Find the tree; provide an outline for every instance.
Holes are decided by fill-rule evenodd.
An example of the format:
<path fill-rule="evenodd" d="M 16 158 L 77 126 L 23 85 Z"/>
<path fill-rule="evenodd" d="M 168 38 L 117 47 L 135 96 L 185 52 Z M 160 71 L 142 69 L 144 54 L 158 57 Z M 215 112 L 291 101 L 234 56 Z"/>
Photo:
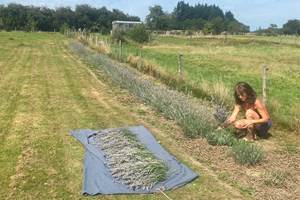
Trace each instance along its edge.
<path fill-rule="evenodd" d="M 187 19 L 191 19 L 192 17 L 192 10 L 188 3 L 183 2 L 185 1 L 181 1 L 177 3 L 177 5 L 174 10 L 173 13 L 176 19 L 176 20 L 181 21 L 183 21 Z"/>
<path fill-rule="evenodd" d="M 236 34 L 241 33 L 249 32 L 250 28 L 250 27 L 243 24 L 235 20 L 236 21 L 232 21 L 227 24 L 226 31 L 232 34 Z"/>
<path fill-rule="evenodd" d="M 22 6 L 17 4 L 11 3 L 13 4 L 10 4 L 5 8 L 2 10 L 2 20 L 3 26 L 5 30 L 22 30 L 25 28 L 26 22 L 26 10 L 22 8 L 24 7 Z"/>
<path fill-rule="evenodd" d="M 300 20 L 293 19 L 295 20 L 288 20 L 288 22 L 287 23 L 283 25 L 283 32 L 284 34 L 295 35 L 300 35 Z"/>
<path fill-rule="evenodd" d="M 226 11 L 228 12 L 225 12 L 225 19 L 229 21 L 234 21 L 235 19 L 234 20 L 234 16 L 230 11 Z"/>
<path fill-rule="evenodd" d="M 270 36 L 274 36 L 280 34 L 280 30 L 276 24 L 270 24 L 270 25 L 265 31 L 266 34 Z"/>
<path fill-rule="evenodd" d="M 162 7 L 158 5 L 154 5 L 153 7 L 149 7 L 149 9 L 150 13 L 146 16 L 146 23 L 148 27 L 152 30 L 166 30 L 167 28 L 168 23 L 168 19 L 167 15 L 163 12 Z"/>
<path fill-rule="evenodd" d="M 2 17 L 5 8 L 4 7 L 3 5 L 0 5 L 0 30 L 4 29 L 4 28 L 3 15 Z"/>
<path fill-rule="evenodd" d="M 127 31 L 127 35 L 128 35 L 130 39 L 134 40 L 135 42 L 142 43 L 149 41 L 149 39 L 150 33 L 147 31 L 145 26 L 143 25 L 136 25 L 136 26 L 132 28 Z"/>
<path fill-rule="evenodd" d="M 76 26 L 76 20 L 74 11 L 72 11 L 70 7 L 60 7 L 55 10 L 54 16 L 54 20 L 53 25 L 60 30 L 67 27 L 71 28 Z"/>
<path fill-rule="evenodd" d="M 221 17 L 217 17 L 211 20 L 211 33 L 216 34 L 220 34 L 223 30 L 224 32 L 224 22 L 222 18 Z"/>

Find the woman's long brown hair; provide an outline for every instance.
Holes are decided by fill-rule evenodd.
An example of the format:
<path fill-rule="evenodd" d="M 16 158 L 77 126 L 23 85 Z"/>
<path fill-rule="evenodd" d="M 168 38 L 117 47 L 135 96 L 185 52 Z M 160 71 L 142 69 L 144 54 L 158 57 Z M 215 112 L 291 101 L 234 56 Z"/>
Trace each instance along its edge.
<path fill-rule="evenodd" d="M 244 82 L 239 82 L 235 85 L 234 90 L 234 95 L 236 104 L 241 105 L 245 103 L 252 105 L 255 103 L 256 99 L 256 93 L 253 89 L 248 83 Z M 243 95 L 242 96 L 246 95 L 247 98 L 246 98 L 245 102 L 241 101 L 241 98 L 240 100 L 239 95 Z"/>

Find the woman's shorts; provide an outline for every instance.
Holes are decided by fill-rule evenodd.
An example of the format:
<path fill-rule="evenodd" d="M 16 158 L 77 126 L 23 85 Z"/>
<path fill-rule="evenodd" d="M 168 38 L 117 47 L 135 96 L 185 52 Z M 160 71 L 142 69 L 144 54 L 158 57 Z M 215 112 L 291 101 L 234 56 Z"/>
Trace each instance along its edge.
<path fill-rule="evenodd" d="M 257 133 L 258 136 L 263 138 L 268 136 L 268 131 L 272 125 L 272 121 L 270 120 L 267 121 L 267 122 L 260 124 L 258 124 L 255 126 Z"/>

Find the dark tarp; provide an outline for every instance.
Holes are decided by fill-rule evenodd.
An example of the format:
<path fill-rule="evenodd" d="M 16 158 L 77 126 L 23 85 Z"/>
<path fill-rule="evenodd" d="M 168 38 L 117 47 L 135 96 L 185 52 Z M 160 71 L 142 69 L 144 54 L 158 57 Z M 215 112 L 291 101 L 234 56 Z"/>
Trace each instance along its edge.
<path fill-rule="evenodd" d="M 163 182 L 157 184 L 150 190 L 132 190 L 126 187 L 126 185 L 114 182 L 114 180 L 104 163 L 105 163 L 105 159 L 102 151 L 90 143 L 93 137 L 89 137 L 99 131 L 93 130 L 75 130 L 71 132 L 72 137 L 73 136 L 82 143 L 85 149 L 83 177 L 83 186 L 82 190 L 83 194 L 95 195 L 98 194 L 115 194 L 138 193 L 151 193 L 156 192 L 159 190 L 166 190 L 176 188 L 188 183 L 198 177 L 198 175 L 184 165 L 180 163 L 171 155 L 160 145 L 146 128 L 142 126 L 136 126 L 132 127 L 127 127 L 132 133 L 136 135 L 137 139 L 144 145 L 159 159 L 163 160 L 168 167 L 167 179 Z M 108 131 L 113 129 L 100 130 L 102 131 Z"/>

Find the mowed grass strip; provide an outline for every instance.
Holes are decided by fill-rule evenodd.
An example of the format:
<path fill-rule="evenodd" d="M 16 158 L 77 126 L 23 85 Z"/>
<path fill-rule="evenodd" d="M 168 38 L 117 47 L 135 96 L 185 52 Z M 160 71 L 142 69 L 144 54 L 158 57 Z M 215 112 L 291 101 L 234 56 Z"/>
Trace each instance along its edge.
<path fill-rule="evenodd" d="M 14 168 L 16 165 L 18 157 L 21 151 L 21 141 L 23 137 L 20 133 L 21 115 L 22 117 L 26 105 L 25 98 L 22 98 L 22 91 L 24 91 L 24 85 L 26 85 L 25 78 L 26 74 L 21 74 L 26 71 L 25 66 L 23 71 L 14 69 L 13 65 L 9 64 L 5 67 L 12 67 L 13 73 L 6 73 L 6 77 L 2 79 L 4 82 L 1 81 L 0 92 L 1 92 L 0 103 L 0 146 L 1 150 L 0 155 L 0 176 L 6 176 L 1 178 L 0 187 L 5 188 L 8 186 L 10 181 L 9 176 L 14 173 Z M 23 64 L 26 62 L 26 55 L 21 55 L 20 59 Z M 15 64 L 21 64 L 16 62 Z M 0 194 L 2 197 L 3 193 Z"/>
<path fill-rule="evenodd" d="M 0 99 L 0 135 L 1 139 L 0 144 L 1 149 L 0 156 L 0 199 L 84 199 L 81 193 L 83 148 L 76 140 L 69 135 L 70 130 L 78 128 L 87 128 L 94 129 L 125 126 L 130 125 L 143 124 L 151 130 L 173 154 L 200 174 L 200 178 L 188 185 L 177 190 L 167 192 L 171 197 L 183 199 L 221 199 L 244 198 L 234 188 L 222 186 L 222 182 L 216 181 L 216 177 L 202 173 L 202 167 L 192 163 L 182 151 L 178 151 L 175 141 L 168 137 L 169 126 L 161 122 L 160 118 L 150 113 L 144 113 L 152 119 L 145 121 L 140 119 L 135 108 L 121 104 L 117 99 L 120 88 L 111 88 L 91 75 L 86 66 L 70 54 L 64 46 L 65 38 L 59 34 L 42 33 L 0 32 L 0 38 L 1 48 L 9 49 L 13 44 L 1 42 L 10 37 L 18 38 L 18 41 L 29 45 L 10 50 L 19 52 L 18 55 L 9 53 L 13 58 L 1 58 L 0 63 L 4 62 L 6 78 L 1 80 L 0 91 L 3 94 Z M 152 195 L 136 195 L 98 196 L 97 199 L 164 199 L 162 193 Z"/>

